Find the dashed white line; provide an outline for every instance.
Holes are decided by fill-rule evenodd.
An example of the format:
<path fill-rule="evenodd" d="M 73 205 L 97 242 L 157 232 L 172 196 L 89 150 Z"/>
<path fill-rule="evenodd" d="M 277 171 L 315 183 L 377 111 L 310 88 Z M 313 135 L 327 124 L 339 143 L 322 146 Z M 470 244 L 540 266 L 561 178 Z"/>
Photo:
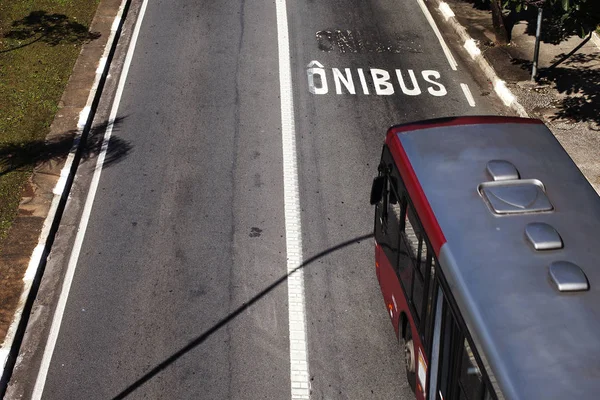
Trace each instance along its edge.
<path fill-rule="evenodd" d="M 471 107 L 475 107 L 476 105 L 475 101 L 469 88 L 467 84 L 463 83 L 461 83 L 461 87 L 468 102 Z"/>
<path fill-rule="evenodd" d="M 431 14 L 427 8 L 423 0 L 417 0 L 418 3 L 421 9 L 432 28 L 442 47 L 444 53 L 449 63 L 452 70 L 457 70 L 457 63 L 454 58 L 449 48 L 445 42 Z"/>
<path fill-rule="evenodd" d="M 310 393 L 308 365 L 305 302 L 303 271 L 300 267 L 303 261 L 302 248 L 297 159 L 295 133 L 294 113 L 289 44 L 289 33 L 287 15 L 286 0 L 276 0 L 276 7 L 278 38 L 280 94 L 282 133 L 284 197 L 287 263 L 288 279 L 288 290 L 290 355 L 291 399 L 309 399 Z"/>
<path fill-rule="evenodd" d="M 32 399 L 41 400 L 51 360 L 57 340 L 68 298 L 70 289 L 74 276 L 79 256 L 85 235 L 95 196 L 98 187 L 103 165 L 112 131 L 131 62 L 142 22 L 147 6 L 148 0 L 144 0 L 136 24 L 128 50 L 113 104 L 108 125 L 103 140 L 100 153 L 97 160 L 96 166 L 84 207 L 72 251 L 69 260 L 66 273 L 58 302 L 53 318 L 52 323 L 33 391 Z"/>

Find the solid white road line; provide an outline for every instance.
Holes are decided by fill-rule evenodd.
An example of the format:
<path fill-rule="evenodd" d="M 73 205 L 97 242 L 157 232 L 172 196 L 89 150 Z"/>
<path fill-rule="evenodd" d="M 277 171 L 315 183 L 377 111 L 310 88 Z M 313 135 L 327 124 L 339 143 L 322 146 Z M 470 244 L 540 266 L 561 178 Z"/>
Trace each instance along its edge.
<path fill-rule="evenodd" d="M 39 269 L 44 252 L 65 186 L 69 176 L 78 144 L 74 144 L 69 153 L 53 191 L 54 195 L 38 239 L 38 243 L 32 252 L 29 263 L 23 278 L 23 287 L 17 308 L 0 349 L 0 375 L 4 375 L 4 370 L 15 338 L 18 327 L 21 322 L 24 306 L 30 294 L 33 282 Z M 103 55 L 99 63 L 93 83 L 85 106 L 80 113 L 74 143 L 78 143 L 82 132 L 88 122 L 92 104 L 96 97 L 96 93 L 103 73 L 105 64 L 118 28 L 120 26 L 125 5 L 127 0 L 123 0 L 113 22 L 110 35 L 107 41 Z"/>
<path fill-rule="evenodd" d="M 461 83 L 461 87 L 468 102 L 471 107 L 475 107 L 476 105 L 475 101 L 469 88 L 467 84 L 463 83 Z"/>
<path fill-rule="evenodd" d="M 108 125 L 104 136 L 100 154 L 99 154 L 80 222 L 74 244 L 68 264 L 65 277 L 45 348 L 32 395 L 32 399 L 36 400 L 41 399 L 43 392 L 51 360 L 56 343 L 70 290 L 91 212 L 109 142 L 112 132 L 128 72 L 131 62 L 142 22 L 147 6 L 148 0 L 144 0 L 136 24 L 128 50 L 110 115 Z"/>
<path fill-rule="evenodd" d="M 288 294 L 290 351 L 291 399 L 309 399 L 310 392 L 308 370 L 306 322 L 303 271 L 300 267 L 303 261 L 298 177 L 293 98 L 290 58 L 288 21 L 287 17 L 286 0 L 276 0 L 276 7 L 278 38 L 279 66 L 281 110 L 283 159 L 284 203 L 287 259 L 288 283 Z"/>
<path fill-rule="evenodd" d="M 443 38 L 431 14 L 427 8 L 423 0 L 417 0 L 418 3 L 421 9 L 432 28 L 442 47 L 444 53 L 449 63 L 452 70 L 457 70 L 457 63 L 452 55 L 450 50 Z"/>

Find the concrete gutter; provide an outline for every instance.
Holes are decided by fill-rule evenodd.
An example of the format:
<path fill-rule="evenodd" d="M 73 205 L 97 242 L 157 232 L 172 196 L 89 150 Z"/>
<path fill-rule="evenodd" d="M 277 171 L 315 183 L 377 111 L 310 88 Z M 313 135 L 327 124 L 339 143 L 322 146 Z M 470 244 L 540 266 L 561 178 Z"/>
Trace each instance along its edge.
<path fill-rule="evenodd" d="M 20 214 L 33 215 L 38 218 L 45 216 L 37 242 L 30 257 L 23 279 L 23 287 L 16 310 L 0 349 L 0 360 L 2 383 L 0 390 L 5 392 L 29 317 L 29 313 L 45 268 L 46 260 L 51 248 L 69 193 L 79 162 L 86 137 L 90 130 L 108 73 L 109 68 L 131 0 L 101 0 L 89 30 L 101 33 L 100 39 L 84 44 L 61 100 L 61 106 L 52 124 L 47 140 L 69 133 L 73 134 L 74 142 L 66 160 L 45 162 L 35 168 L 31 183 L 35 196 L 27 197 L 20 204 Z M 15 232 L 30 229 L 33 224 L 26 222 L 18 216 L 15 225 Z M 30 249 L 27 245 L 18 240 L 18 244 Z M 87 102 L 83 102 L 87 91 Z M 6 247 L 11 247 L 10 239 Z M 95 73 L 90 72 L 94 67 Z"/>
<path fill-rule="evenodd" d="M 524 108 L 513 94 L 507 87 L 505 82 L 499 78 L 491 64 L 486 60 L 478 46 L 476 41 L 469 35 L 464 27 L 459 23 L 449 5 L 445 2 L 441 0 L 429 0 L 433 7 L 437 8 L 448 24 L 460 38 L 464 47 L 473 60 L 482 70 L 487 79 L 491 82 L 495 92 L 505 104 L 505 105 L 515 111 L 520 117 L 529 117 Z"/>

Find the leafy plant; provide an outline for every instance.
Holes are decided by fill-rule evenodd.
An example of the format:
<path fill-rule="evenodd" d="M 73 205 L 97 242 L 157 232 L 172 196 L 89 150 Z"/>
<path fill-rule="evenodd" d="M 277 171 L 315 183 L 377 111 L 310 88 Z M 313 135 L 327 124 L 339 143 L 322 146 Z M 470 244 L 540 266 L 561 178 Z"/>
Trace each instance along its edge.
<path fill-rule="evenodd" d="M 545 15 L 549 16 L 555 23 L 559 24 L 560 28 L 567 33 L 575 33 L 582 37 L 587 35 L 597 29 L 600 24 L 600 1 L 596 0 L 489 0 L 492 13 L 493 22 L 500 42 L 506 42 L 510 36 L 510 30 L 511 26 L 507 19 L 506 10 L 510 10 L 513 13 L 518 13 L 533 7 L 543 9 Z"/>

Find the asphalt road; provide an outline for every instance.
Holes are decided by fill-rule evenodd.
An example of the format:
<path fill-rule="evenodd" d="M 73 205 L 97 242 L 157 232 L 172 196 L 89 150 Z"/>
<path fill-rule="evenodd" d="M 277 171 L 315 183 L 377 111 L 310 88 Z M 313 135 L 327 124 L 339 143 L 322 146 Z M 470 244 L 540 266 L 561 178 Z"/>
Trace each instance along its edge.
<path fill-rule="evenodd" d="M 220 2 L 149 0 L 119 108 L 119 118 L 111 145 L 128 149 L 103 170 L 43 392 L 44 399 L 168 398 L 177 399 L 280 399 L 291 398 L 288 292 L 285 280 L 267 291 L 268 286 L 287 274 L 283 178 L 277 22 L 275 3 L 226 0 Z M 304 260 L 320 255 L 304 267 L 308 365 L 312 399 L 410 398 L 410 390 L 403 375 L 402 358 L 375 278 L 372 238 L 355 240 L 371 233 L 373 213 L 368 197 L 388 125 L 435 117 L 503 112 L 498 102 L 470 71 L 457 46 L 451 46 L 459 67 L 454 71 L 417 1 L 303 1 L 287 3 L 302 232 Z M 20 367 L 17 379 L 26 398 L 37 377 L 37 368 Z M 93 158 L 82 165 L 78 178 L 85 183 L 93 171 Z M 67 260 L 70 247 L 54 248 L 54 260 Z M 72 203 L 82 204 L 86 190 L 74 191 Z M 461 84 L 468 85 L 473 96 L 471 106 Z"/>

